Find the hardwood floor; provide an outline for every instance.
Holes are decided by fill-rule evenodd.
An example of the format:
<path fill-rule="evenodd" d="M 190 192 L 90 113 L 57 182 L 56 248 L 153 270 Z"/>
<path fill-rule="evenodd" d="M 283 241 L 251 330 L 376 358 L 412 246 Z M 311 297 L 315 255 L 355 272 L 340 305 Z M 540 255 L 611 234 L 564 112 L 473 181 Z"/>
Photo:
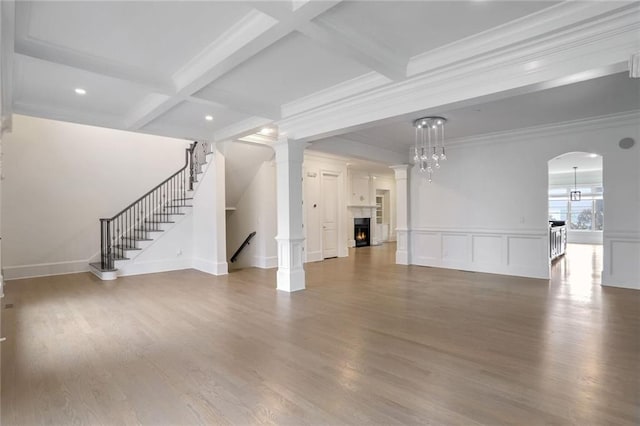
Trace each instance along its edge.
<path fill-rule="evenodd" d="M 2 329 L 8 340 L 2 344 L 2 425 L 61 424 L 368 424 L 519 424 L 638 425 L 640 421 L 640 292 L 592 285 L 600 279 L 591 273 L 591 262 L 597 262 L 597 253 L 580 260 L 572 246 L 566 259 L 555 265 L 552 282 L 485 274 L 393 265 L 393 245 L 352 250 L 350 257 L 307 264 L 308 290 L 292 294 L 275 291 L 275 270 L 246 269 L 217 278 L 192 270 L 124 278 L 103 283 L 88 273 L 8 282 L 4 302 L 14 307 L 2 309 Z"/>

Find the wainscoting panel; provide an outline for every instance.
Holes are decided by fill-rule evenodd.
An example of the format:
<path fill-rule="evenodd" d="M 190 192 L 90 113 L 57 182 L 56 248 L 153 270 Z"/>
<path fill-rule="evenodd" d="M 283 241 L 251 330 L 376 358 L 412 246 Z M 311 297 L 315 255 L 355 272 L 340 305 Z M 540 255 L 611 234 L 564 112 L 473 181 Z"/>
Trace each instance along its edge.
<path fill-rule="evenodd" d="M 508 264 L 517 267 L 530 267 L 533 261 L 539 261 L 542 247 L 540 246 L 547 241 L 542 241 L 538 238 L 527 236 L 508 236 Z"/>
<path fill-rule="evenodd" d="M 442 260 L 443 264 L 453 268 L 464 268 L 469 261 L 470 257 L 468 247 L 469 236 L 467 234 L 449 233 L 442 233 Z"/>
<path fill-rule="evenodd" d="M 631 232 L 627 233 L 620 232 L 611 233 L 604 232 L 604 256 L 610 268 L 604 268 L 602 280 L 603 285 L 636 289 L 640 289 L 640 234 Z"/>
<path fill-rule="evenodd" d="M 503 262 L 503 237 L 499 235 L 472 235 L 472 262 L 475 264 L 488 266 L 493 265 L 500 266 Z"/>
<path fill-rule="evenodd" d="M 479 230 L 429 229 L 422 228 L 410 230 L 411 254 L 412 264 L 423 266 L 439 267 L 471 271 L 549 279 L 548 241 L 548 230 L 507 231 L 503 230 Z"/>
<path fill-rule="evenodd" d="M 416 260 L 416 264 L 431 266 L 428 262 L 440 262 L 442 257 L 442 247 L 441 249 L 442 242 L 440 233 L 418 232 L 420 233 L 412 233 L 413 245 L 411 249 L 412 253 L 412 259 Z M 398 235 L 399 241 L 404 236 Z"/>

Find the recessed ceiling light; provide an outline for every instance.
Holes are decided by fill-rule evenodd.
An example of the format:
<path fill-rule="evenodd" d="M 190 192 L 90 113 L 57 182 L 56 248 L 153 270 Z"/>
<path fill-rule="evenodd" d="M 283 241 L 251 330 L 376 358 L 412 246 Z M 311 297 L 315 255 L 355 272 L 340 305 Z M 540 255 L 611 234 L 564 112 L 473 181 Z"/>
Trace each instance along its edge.
<path fill-rule="evenodd" d="M 593 153 L 589 154 L 590 159 L 591 158 L 595 158 L 598 157 L 598 154 Z"/>
<path fill-rule="evenodd" d="M 206 115 L 205 118 L 205 120 L 210 121 L 212 121 L 214 117 L 211 115 Z"/>
<path fill-rule="evenodd" d="M 84 95 L 86 94 L 86 90 L 81 88 L 75 88 L 74 90 L 76 94 L 80 95 Z"/>
<path fill-rule="evenodd" d="M 273 133 L 273 129 L 271 128 L 266 127 L 261 129 L 260 133 L 264 135 L 268 135 L 272 133 Z"/>

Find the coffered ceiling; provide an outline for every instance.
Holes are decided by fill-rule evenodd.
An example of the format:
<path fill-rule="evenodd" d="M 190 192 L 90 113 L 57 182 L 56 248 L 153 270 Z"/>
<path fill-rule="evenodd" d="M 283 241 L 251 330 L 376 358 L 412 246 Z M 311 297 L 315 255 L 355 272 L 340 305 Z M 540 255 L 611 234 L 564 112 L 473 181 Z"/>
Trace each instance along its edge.
<path fill-rule="evenodd" d="M 2 113 L 5 128 L 10 128 L 11 113 L 16 113 L 182 138 L 224 141 L 247 135 L 267 125 L 279 126 L 281 133 L 309 141 L 347 133 L 342 143 L 354 142 L 353 151 L 367 145 L 383 149 L 376 158 L 387 152 L 404 152 L 406 118 L 441 106 L 451 113 L 453 136 L 495 130 L 486 123 L 505 113 L 514 126 L 528 126 L 545 120 L 528 111 L 544 99 L 562 99 L 566 94 L 537 94 L 546 87 L 539 83 L 579 71 L 608 68 L 604 76 L 625 70 L 620 59 L 639 44 L 629 36 L 637 27 L 638 2 L 476 1 L 296 1 L 108 1 L 3 1 L 1 5 L 2 81 Z M 592 40 L 597 36 L 620 49 L 609 48 L 603 62 L 580 60 L 565 63 L 558 72 L 555 42 L 574 47 L 579 58 L 591 58 L 580 50 L 589 36 L 591 49 L 606 50 Z M 604 83 L 621 92 L 625 107 L 584 106 L 589 96 L 579 97 L 581 109 L 589 114 L 626 109 L 630 100 L 621 76 Z M 490 84 L 474 84 L 471 77 L 481 65 L 495 74 Z M 484 107 L 468 100 L 515 90 L 507 95 L 512 101 L 486 99 Z M 507 64 L 522 72 L 519 82 L 506 77 Z M 614 36 L 603 37 L 606 29 L 625 28 Z M 521 97 L 525 86 L 533 98 Z M 75 94 L 77 87 L 86 90 L 86 95 Z M 473 113 L 478 108 L 486 115 Z"/>
<path fill-rule="evenodd" d="M 640 79 L 630 79 L 628 72 L 622 72 L 567 85 L 520 95 L 516 95 L 493 101 L 482 102 L 460 108 L 444 106 L 437 111 L 448 119 L 446 131 L 448 142 L 455 144 L 457 140 L 480 135 L 553 124 L 632 111 L 640 109 Z M 397 117 L 376 125 L 335 137 L 313 141 L 314 148 L 321 150 L 323 144 L 330 144 L 336 140 L 357 142 L 374 147 L 383 148 L 407 156 L 413 148 L 415 130 L 412 125 L 413 120 L 423 114 L 428 115 L 432 111 L 424 111 Z"/>

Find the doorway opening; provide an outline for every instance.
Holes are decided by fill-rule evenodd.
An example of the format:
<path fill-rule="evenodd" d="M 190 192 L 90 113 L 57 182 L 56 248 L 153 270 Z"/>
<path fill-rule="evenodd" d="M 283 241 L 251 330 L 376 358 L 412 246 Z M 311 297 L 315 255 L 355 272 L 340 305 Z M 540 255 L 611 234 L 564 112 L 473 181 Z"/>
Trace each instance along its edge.
<path fill-rule="evenodd" d="M 390 238 L 390 215 L 391 211 L 390 200 L 390 191 L 386 189 L 376 189 L 376 215 L 375 219 L 376 233 L 379 242 L 387 242 Z"/>
<path fill-rule="evenodd" d="M 569 152 L 551 159 L 548 163 L 548 183 L 549 256 L 552 276 L 560 274 L 566 282 L 576 286 L 579 282 L 585 285 L 601 284 L 603 231 L 605 209 L 604 204 L 603 159 L 601 155 L 585 152 Z"/>

